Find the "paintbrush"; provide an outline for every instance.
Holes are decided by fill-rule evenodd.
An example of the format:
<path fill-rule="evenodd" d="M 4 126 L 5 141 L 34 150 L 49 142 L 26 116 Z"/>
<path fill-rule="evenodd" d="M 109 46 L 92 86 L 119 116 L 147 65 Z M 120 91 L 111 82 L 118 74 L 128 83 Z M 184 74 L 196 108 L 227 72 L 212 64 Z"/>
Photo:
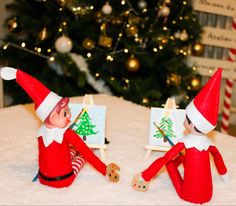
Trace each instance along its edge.
<path fill-rule="evenodd" d="M 159 128 L 155 122 L 153 122 L 157 129 L 159 130 L 163 137 L 164 138 L 168 141 L 171 146 L 174 146 L 174 144 L 170 139 L 160 127 Z"/>
<path fill-rule="evenodd" d="M 84 112 L 85 108 L 84 107 L 78 115 L 70 126 L 70 129 L 72 129 L 75 125 L 79 118 L 82 114 Z"/>

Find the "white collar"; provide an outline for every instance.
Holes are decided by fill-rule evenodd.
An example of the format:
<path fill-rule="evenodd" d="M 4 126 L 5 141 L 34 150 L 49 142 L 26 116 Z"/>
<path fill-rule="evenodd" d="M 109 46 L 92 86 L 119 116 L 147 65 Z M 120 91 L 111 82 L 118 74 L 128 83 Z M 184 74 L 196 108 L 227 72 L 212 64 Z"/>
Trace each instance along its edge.
<path fill-rule="evenodd" d="M 54 128 L 50 129 L 48 128 L 44 125 L 42 125 L 39 130 L 38 132 L 38 136 L 42 136 L 42 137 L 45 147 L 48 147 L 53 141 L 57 141 L 56 142 L 61 144 L 63 140 L 63 137 L 65 132 L 68 128 L 70 126 L 66 126 L 66 127 L 61 129 L 59 128 Z"/>
<path fill-rule="evenodd" d="M 208 146 L 214 145 L 212 141 L 205 135 L 197 135 L 190 134 L 186 135 L 187 136 L 181 138 L 178 142 L 183 142 L 186 148 L 195 148 L 199 150 L 199 151 L 206 150 L 210 147 Z"/>

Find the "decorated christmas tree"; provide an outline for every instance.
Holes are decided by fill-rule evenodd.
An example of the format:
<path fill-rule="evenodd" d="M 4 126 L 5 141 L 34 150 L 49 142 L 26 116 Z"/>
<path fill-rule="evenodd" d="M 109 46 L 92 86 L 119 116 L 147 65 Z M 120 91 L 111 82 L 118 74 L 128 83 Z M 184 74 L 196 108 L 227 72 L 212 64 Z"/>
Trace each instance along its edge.
<path fill-rule="evenodd" d="M 97 131 L 95 132 L 94 130 L 96 126 L 92 124 L 91 119 L 88 114 L 87 110 L 85 109 L 81 116 L 79 118 L 77 124 L 76 122 L 76 127 L 77 127 L 75 131 L 82 137 L 84 138 L 82 139 L 86 141 L 87 137 L 88 136 L 93 134 L 97 134 L 99 132 Z"/>
<path fill-rule="evenodd" d="M 186 105 L 199 89 L 201 85 L 199 77 L 194 72 L 186 63 L 186 57 L 191 54 L 199 43 L 201 28 L 196 17 L 192 11 L 191 2 L 187 0 L 137 0 L 110 0 L 104 1 L 92 0 L 88 1 L 84 0 L 16 0 L 5 6 L 10 13 L 6 23 L 9 32 L 3 40 L 0 56 L 10 66 L 19 68 L 31 74 L 47 85 L 50 89 L 63 96 L 75 96 L 87 93 L 105 93 L 119 96 L 131 101 L 148 106 L 159 106 L 165 102 L 168 97 L 175 96 L 179 105 Z M 5 94 L 13 98 L 12 104 L 30 101 L 26 95 L 12 82 L 4 82 Z"/>
<path fill-rule="evenodd" d="M 165 115 L 161 120 L 159 125 L 160 129 L 162 129 L 163 132 L 170 138 L 175 138 L 176 136 L 173 130 L 173 122 L 169 116 L 167 115 Z M 156 130 L 154 137 L 159 138 L 163 138 L 163 141 L 165 142 L 168 141 L 164 138 L 163 137 L 162 133 L 158 130 Z"/>

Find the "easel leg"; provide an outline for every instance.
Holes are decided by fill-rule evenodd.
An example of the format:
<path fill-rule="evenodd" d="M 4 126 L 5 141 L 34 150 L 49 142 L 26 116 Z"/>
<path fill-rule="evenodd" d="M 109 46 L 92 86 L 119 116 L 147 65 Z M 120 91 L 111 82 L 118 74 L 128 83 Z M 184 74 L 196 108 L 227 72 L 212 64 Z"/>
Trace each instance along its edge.
<path fill-rule="evenodd" d="M 147 159 L 150 155 L 152 151 L 151 149 L 147 149 L 146 153 L 144 158 Z"/>
<path fill-rule="evenodd" d="M 100 152 L 102 160 L 105 160 L 106 158 L 105 151 L 106 150 L 102 148 L 98 149 L 100 150 Z"/>

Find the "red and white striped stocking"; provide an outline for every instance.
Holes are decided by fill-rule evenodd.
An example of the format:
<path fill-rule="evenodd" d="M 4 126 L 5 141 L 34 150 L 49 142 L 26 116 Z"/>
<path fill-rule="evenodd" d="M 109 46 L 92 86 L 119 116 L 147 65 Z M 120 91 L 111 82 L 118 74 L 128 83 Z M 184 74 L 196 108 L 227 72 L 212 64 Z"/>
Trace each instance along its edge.
<path fill-rule="evenodd" d="M 86 160 L 80 155 L 77 156 L 76 155 L 72 161 L 72 165 L 73 171 L 75 175 L 78 175 L 79 172 L 85 164 L 86 162 Z"/>
<path fill-rule="evenodd" d="M 70 149 L 71 159 L 73 160 L 76 155 L 76 150 L 75 150 L 71 148 Z"/>

